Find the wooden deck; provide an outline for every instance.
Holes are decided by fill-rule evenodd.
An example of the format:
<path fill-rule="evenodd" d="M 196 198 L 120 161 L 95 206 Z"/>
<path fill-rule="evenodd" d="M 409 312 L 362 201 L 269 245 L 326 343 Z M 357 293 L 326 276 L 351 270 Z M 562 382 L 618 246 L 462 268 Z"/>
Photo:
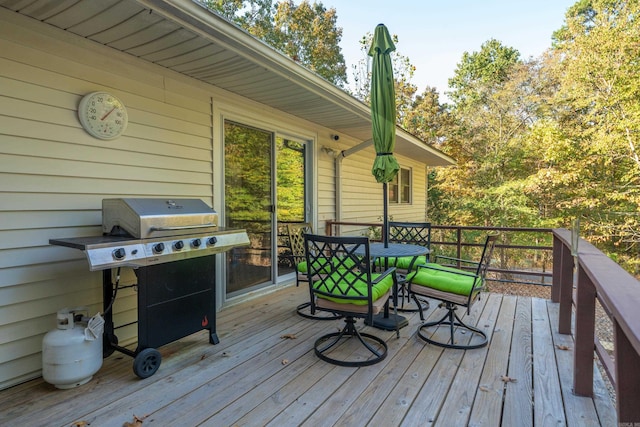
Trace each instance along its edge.
<path fill-rule="evenodd" d="M 415 334 L 420 322 L 417 314 L 409 313 L 410 325 L 402 329 L 400 340 L 394 333 L 368 328 L 388 340 L 389 354 L 383 362 L 364 368 L 337 367 L 321 361 L 313 353 L 313 341 L 325 332 L 342 326 L 342 321 L 313 321 L 296 316 L 294 307 L 308 296 L 305 289 L 288 287 L 271 294 L 227 308 L 218 314 L 219 345 L 209 345 L 204 331 L 160 348 L 163 363 L 156 375 L 141 381 L 132 373 L 132 359 L 117 352 L 105 360 L 102 368 L 90 383 L 71 390 L 58 390 L 38 379 L 0 392 L 0 426 L 119 426 L 140 419 L 139 425 L 176 426 L 362 426 L 366 425 L 447 426 L 617 426 L 615 410 L 600 376 L 596 374 L 595 399 L 574 396 L 572 392 L 573 341 L 571 337 L 557 334 L 558 305 L 542 299 L 486 294 L 474 308 L 470 317 L 479 327 L 489 332 L 490 346 L 474 350 L 446 350 L 424 343 Z M 432 303 L 428 315 L 438 312 L 437 304 Z"/>

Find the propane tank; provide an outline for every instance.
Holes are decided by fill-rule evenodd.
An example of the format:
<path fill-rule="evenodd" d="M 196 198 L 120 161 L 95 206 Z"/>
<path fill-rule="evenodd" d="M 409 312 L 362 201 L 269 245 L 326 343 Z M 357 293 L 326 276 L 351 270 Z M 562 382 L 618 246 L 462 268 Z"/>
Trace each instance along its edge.
<path fill-rule="evenodd" d="M 99 314 L 89 319 L 75 313 L 86 310 L 81 308 L 71 309 L 66 308 L 57 312 L 57 329 L 47 332 L 43 339 L 43 379 L 49 383 L 60 389 L 67 389 L 76 387 L 86 383 L 91 380 L 93 376 L 102 366 L 103 354 L 103 341 L 102 336 L 104 321 Z"/>

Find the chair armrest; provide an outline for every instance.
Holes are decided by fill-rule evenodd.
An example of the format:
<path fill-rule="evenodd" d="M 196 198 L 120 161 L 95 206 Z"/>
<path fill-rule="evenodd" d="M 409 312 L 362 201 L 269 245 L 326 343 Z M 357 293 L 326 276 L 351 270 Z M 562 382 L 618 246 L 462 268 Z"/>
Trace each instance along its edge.
<path fill-rule="evenodd" d="M 395 273 L 396 267 L 393 267 L 389 268 L 380 274 L 376 279 L 372 281 L 372 283 L 374 286 L 389 275 L 393 273 L 394 275 Z"/>

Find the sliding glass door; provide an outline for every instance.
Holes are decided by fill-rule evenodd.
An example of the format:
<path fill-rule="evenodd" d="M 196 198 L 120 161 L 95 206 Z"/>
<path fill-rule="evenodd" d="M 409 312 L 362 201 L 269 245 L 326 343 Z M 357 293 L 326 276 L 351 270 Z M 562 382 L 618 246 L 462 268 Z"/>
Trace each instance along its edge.
<path fill-rule="evenodd" d="M 308 218 L 307 163 L 307 151 L 305 142 L 277 136 L 272 132 L 225 120 L 225 160 L 225 227 L 247 229 L 250 241 L 250 247 L 237 248 L 227 253 L 226 272 L 227 281 L 226 288 L 227 298 L 276 283 L 277 278 L 293 271 L 291 263 L 286 260 L 286 242 L 283 238 L 287 222 L 303 222 Z"/>

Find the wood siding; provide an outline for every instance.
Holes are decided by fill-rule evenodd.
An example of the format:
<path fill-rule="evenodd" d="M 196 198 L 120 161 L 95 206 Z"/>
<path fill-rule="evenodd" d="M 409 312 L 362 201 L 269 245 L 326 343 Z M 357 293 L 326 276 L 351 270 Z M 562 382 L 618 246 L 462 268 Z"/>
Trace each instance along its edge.
<path fill-rule="evenodd" d="M 136 67 L 133 60 L 122 55 L 104 55 L 105 48 L 87 49 L 89 44 L 64 42 L 69 36 L 55 37 L 32 29 L 38 26 L 0 9 L 0 231 L 0 388 L 38 375 L 41 368 L 40 350 L 43 334 L 55 326 L 55 312 L 64 307 L 86 306 L 91 315 L 101 310 L 102 290 L 100 273 L 90 273 L 82 252 L 47 244 L 51 238 L 99 235 L 101 231 L 101 200 L 106 197 L 198 197 L 211 203 L 213 198 L 212 166 L 211 95 L 152 71 L 147 67 Z M 95 90 L 107 90 L 121 98 L 127 107 L 130 119 L 125 135 L 115 140 L 103 141 L 92 138 L 81 128 L 75 112 L 82 95 Z M 131 288 L 119 294 L 115 315 L 119 325 L 136 319 L 136 294 Z M 127 327 L 117 334 L 124 343 L 136 340 L 136 327 Z M 122 284 L 135 283 L 133 271 L 124 270 Z"/>

